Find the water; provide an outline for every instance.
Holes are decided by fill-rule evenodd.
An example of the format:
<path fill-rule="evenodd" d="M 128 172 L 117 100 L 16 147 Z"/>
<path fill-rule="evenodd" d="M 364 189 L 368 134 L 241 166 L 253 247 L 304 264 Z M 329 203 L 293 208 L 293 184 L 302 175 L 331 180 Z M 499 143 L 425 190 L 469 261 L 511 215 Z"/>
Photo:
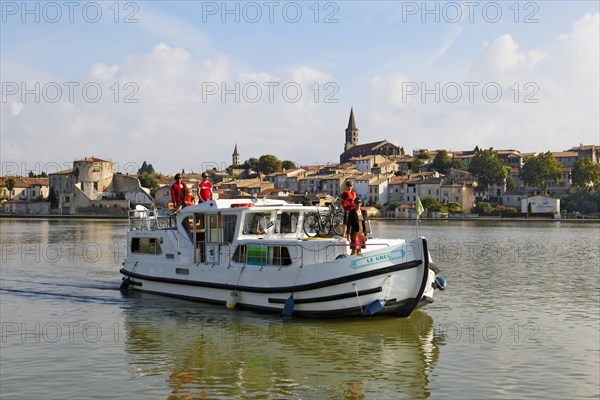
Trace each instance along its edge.
<path fill-rule="evenodd" d="M 228 310 L 222 307 L 139 293 L 121 295 L 119 268 L 125 253 L 126 221 L 95 220 L 44 220 L 0 219 L 1 238 L 0 301 L 1 310 L 0 391 L 1 399 L 80 399 L 84 398 L 173 399 L 212 398 L 286 399 L 553 398 L 600 398 L 600 225 L 596 223 L 538 222 L 423 222 L 419 233 L 427 237 L 433 258 L 448 281 L 448 291 L 436 293 L 436 302 L 406 319 L 384 318 L 337 320 L 283 320 L 275 316 Z M 413 223 L 373 221 L 373 230 L 382 236 L 409 237 L 416 235 Z"/>

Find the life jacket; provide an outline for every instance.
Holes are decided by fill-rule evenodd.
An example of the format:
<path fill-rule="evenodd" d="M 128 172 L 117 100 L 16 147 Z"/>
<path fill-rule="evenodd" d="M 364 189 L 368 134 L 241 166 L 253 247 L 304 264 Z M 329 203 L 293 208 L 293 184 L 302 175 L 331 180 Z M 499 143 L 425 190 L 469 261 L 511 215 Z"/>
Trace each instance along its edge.
<path fill-rule="evenodd" d="M 347 189 L 342 192 L 342 206 L 346 211 L 350 211 L 354 209 L 355 208 L 354 204 L 354 200 L 357 198 L 356 192 Z"/>

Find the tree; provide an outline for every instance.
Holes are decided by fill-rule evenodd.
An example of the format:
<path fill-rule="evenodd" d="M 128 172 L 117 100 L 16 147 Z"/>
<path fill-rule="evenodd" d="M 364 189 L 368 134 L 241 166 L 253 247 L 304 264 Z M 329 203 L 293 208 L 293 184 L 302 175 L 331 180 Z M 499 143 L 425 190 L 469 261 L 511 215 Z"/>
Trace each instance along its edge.
<path fill-rule="evenodd" d="M 293 162 L 288 160 L 284 160 L 283 162 L 282 160 L 282 168 L 287 169 L 285 170 L 294 169 L 296 168 L 296 164 Z"/>
<path fill-rule="evenodd" d="M 265 174 L 269 174 L 282 171 L 282 162 L 276 157 L 272 155 L 268 154 L 267 155 L 263 155 L 259 158 L 258 163 L 258 172 Z"/>
<path fill-rule="evenodd" d="M 478 202 L 472 211 L 478 213 L 488 214 L 492 212 L 494 208 L 493 208 L 489 202 Z"/>
<path fill-rule="evenodd" d="M 590 184 L 594 186 L 600 184 L 600 164 L 593 162 L 590 158 L 584 157 L 577 160 L 574 164 L 572 170 L 571 176 L 573 185 L 581 188 L 588 187 Z"/>
<path fill-rule="evenodd" d="M 244 169 L 248 169 L 257 170 L 258 168 L 258 159 L 254 158 L 251 158 L 244 162 L 243 167 Z"/>
<path fill-rule="evenodd" d="M 422 204 L 425 209 L 426 209 L 430 212 L 436 212 L 441 211 L 444 206 L 443 204 L 437 201 L 434 197 L 430 196 L 424 196 L 422 200 Z"/>
<path fill-rule="evenodd" d="M 542 190 L 546 193 L 549 182 L 558 182 L 561 178 L 561 165 L 552 154 L 550 151 L 545 153 L 541 153 L 536 156 L 530 156 L 525 158 L 520 174 L 521 180 L 528 186 Z"/>
<path fill-rule="evenodd" d="M 457 170 L 466 171 L 468 170 L 468 167 L 465 162 L 461 159 L 455 159 L 454 158 L 452 167 Z"/>
<path fill-rule="evenodd" d="M 144 172 L 138 176 L 139 181 L 141 186 L 150 189 L 150 194 L 154 197 L 156 191 L 159 187 L 158 180 L 161 176 L 161 174 Z"/>
<path fill-rule="evenodd" d="M 29 171 L 28 176 L 30 178 L 35 178 L 36 176 L 33 171 Z"/>
<path fill-rule="evenodd" d="M 514 191 L 517 187 L 517 182 L 512 176 L 508 176 L 506 180 L 506 187 L 507 191 Z"/>
<path fill-rule="evenodd" d="M 9 198 L 11 194 L 10 192 L 13 190 L 16 183 L 15 179 L 11 177 L 10 177 L 6 179 L 5 184 L 7 189 L 9 193 Z"/>
<path fill-rule="evenodd" d="M 491 148 L 484 150 L 480 150 L 476 146 L 477 150 L 469 166 L 469 172 L 476 176 L 478 181 L 478 185 L 481 185 L 486 193 L 487 193 L 491 185 L 503 185 L 508 175 L 510 168 L 507 169 L 502 161 L 496 156 L 496 152 Z"/>
<path fill-rule="evenodd" d="M 153 164 L 147 164 L 145 160 L 142 165 L 139 169 L 137 173 L 140 175 L 146 173 L 151 173 L 149 174 L 155 173 L 155 171 L 152 165 Z"/>
<path fill-rule="evenodd" d="M 443 174 L 448 174 L 453 167 L 453 159 L 451 158 L 446 150 L 440 150 L 436 155 L 433 160 L 432 165 L 433 169 Z"/>
<path fill-rule="evenodd" d="M 430 159 L 430 156 L 428 152 L 426 151 L 421 151 L 416 157 L 419 159 L 423 160 L 427 160 Z"/>
<path fill-rule="evenodd" d="M 419 167 L 423 164 L 421 160 L 418 158 L 414 158 L 410 163 L 410 168 L 413 172 L 417 172 L 419 171 Z"/>
<path fill-rule="evenodd" d="M 569 194 L 561 198 L 561 207 L 570 212 L 578 212 L 589 215 L 600 215 L 600 189 L 595 189 L 591 188 L 590 190 L 580 190 Z"/>

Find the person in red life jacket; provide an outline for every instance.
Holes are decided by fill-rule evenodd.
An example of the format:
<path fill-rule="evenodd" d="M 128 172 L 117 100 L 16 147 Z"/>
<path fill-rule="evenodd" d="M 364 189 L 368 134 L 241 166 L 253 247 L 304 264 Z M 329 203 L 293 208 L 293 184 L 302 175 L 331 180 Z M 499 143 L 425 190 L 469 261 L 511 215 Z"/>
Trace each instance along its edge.
<path fill-rule="evenodd" d="M 188 207 L 196 204 L 196 199 L 193 193 L 192 188 L 188 188 L 184 199 L 185 206 Z"/>
<path fill-rule="evenodd" d="M 183 182 L 181 174 L 177 173 L 175 176 L 175 181 L 171 187 L 171 198 L 174 210 L 176 212 L 182 209 L 185 205 L 185 196 L 187 192 L 187 185 Z"/>
<path fill-rule="evenodd" d="M 342 192 L 341 196 L 342 202 L 342 206 L 344 210 L 344 223 L 343 228 L 342 239 L 346 238 L 347 233 L 348 217 L 349 212 L 355 208 L 354 202 L 357 196 L 353 189 L 353 183 L 349 179 L 346 183 L 346 189 Z"/>
<path fill-rule="evenodd" d="M 208 175 L 206 172 L 202 173 L 202 180 L 198 185 L 198 191 L 199 203 L 202 203 L 209 200 L 212 200 L 213 195 L 212 190 L 212 185 L 208 180 Z"/>
<path fill-rule="evenodd" d="M 354 202 L 355 208 L 348 213 L 348 227 L 350 238 L 351 255 L 361 254 L 361 249 L 366 248 L 366 242 L 367 238 L 366 233 L 366 222 L 367 216 L 366 211 L 361 209 L 361 201 L 358 197 Z"/>

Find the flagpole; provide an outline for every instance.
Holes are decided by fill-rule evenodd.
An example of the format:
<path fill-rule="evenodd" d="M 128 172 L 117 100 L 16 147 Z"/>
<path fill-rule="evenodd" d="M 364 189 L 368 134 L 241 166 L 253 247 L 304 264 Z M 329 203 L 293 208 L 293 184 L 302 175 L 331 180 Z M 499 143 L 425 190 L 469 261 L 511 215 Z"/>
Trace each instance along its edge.
<path fill-rule="evenodd" d="M 419 196 L 417 196 L 416 199 L 416 205 L 415 203 L 416 209 L 416 229 L 417 237 L 419 237 L 419 220 L 420 216 L 424 210 L 424 209 L 420 200 Z"/>

